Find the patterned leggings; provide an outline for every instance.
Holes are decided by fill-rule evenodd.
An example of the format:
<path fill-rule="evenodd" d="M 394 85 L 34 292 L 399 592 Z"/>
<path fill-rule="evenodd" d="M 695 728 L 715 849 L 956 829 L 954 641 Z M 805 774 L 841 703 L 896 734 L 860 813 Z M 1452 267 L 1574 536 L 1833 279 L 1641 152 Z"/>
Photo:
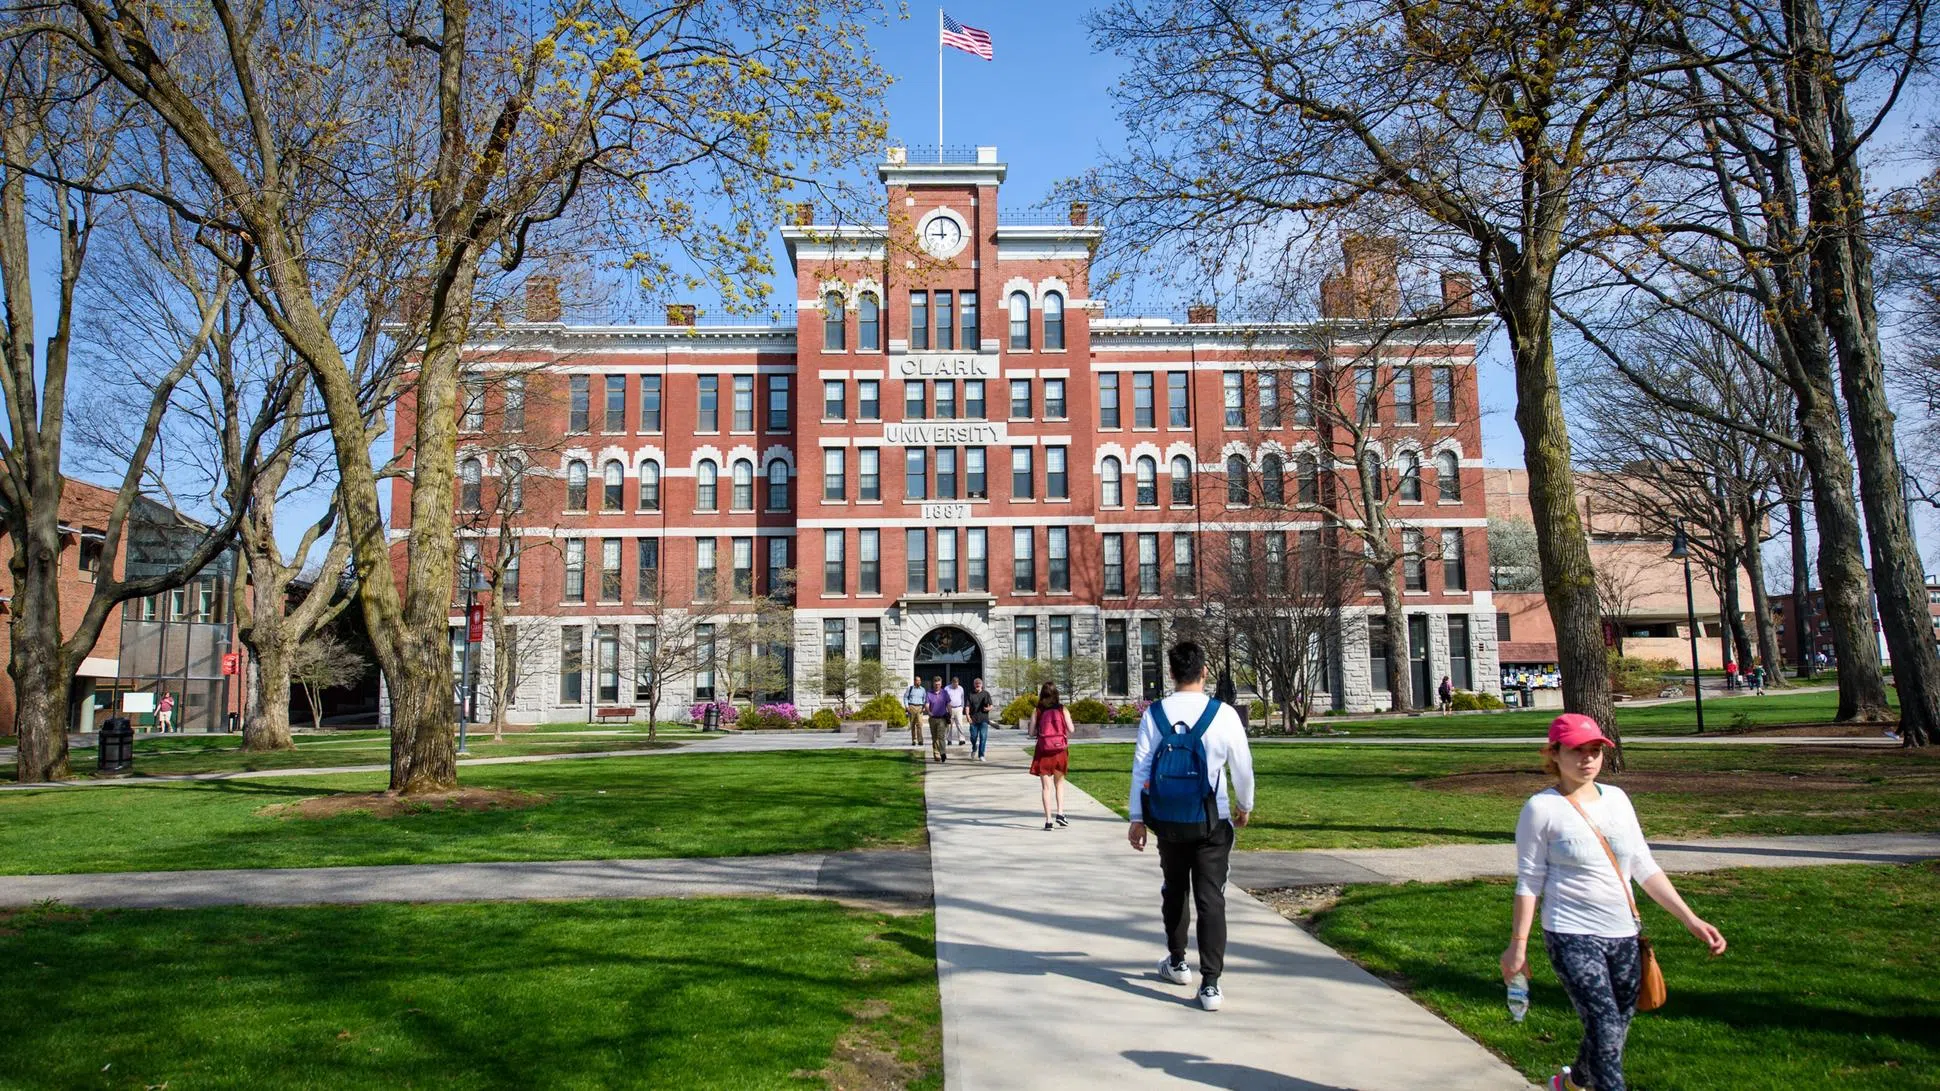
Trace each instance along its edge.
<path fill-rule="evenodd" d="M 1641 983 L 1640 949 L 1636 937 L 1610 938 L 1590 935 L 1544 932 L 1544 942 L 1547 953 L 1582 1022 L 1583 1036 L 1572 1072 L 1573 1083 L 1599 1091 L 1625 1091 L 1622 1056 Z"/>

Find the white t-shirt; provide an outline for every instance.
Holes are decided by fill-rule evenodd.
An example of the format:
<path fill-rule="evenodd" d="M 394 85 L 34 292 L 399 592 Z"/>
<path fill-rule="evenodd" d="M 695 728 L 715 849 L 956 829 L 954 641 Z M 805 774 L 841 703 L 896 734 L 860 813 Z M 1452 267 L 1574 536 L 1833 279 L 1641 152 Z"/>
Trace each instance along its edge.
<path fill-rule="evenodd" d="M 1220 819 L 1230 819 L 1231 813 L 1226 786 L 1226 772 L 1230 768 L 1232 795 L 1242 811 L 1251 812 L 1254 807 L 1254 780 L 1245 728 L 1232 706 L 1221 707 L 1202 738 Z M 1140 717 L 1128 811 L 1131 821 L 1142 821 L 1142 795 L 1149 780 L 1154 754 L 1161 738 L 1150 714 Z M 1163 699 L 1160 717 L 1169 729 L 1182 721 L 1189 730 L 1203 713 L 1209 698 L 1202 692 L 1177 692 Z"/>
<path fill-rule="evenodd" d="M 944 691 L 948 697 L 950 706 L 953 710 L 963 708 L 965 701 L 965 690 L 959 685 L 953 683 L 946 687 Z"/>
<path fill-rule="evenodd" d="M 1516 828 L 1517 866 L 1516 894 L 1540 896 L 1543 931 L 1617 938 L 1638 934 L 1625 891 L 1630 880 L 1640 884 L 1662 872 L 1648 848 L 1628 795 L 1615 786 L 1599 785 L 1600 796 L 1583 804 L 1583 811 L 1602 833 L 1625 873 L 1622 882 L 1584 818 L 1555 787 L 1531 797 L 1523 808 Z"/>

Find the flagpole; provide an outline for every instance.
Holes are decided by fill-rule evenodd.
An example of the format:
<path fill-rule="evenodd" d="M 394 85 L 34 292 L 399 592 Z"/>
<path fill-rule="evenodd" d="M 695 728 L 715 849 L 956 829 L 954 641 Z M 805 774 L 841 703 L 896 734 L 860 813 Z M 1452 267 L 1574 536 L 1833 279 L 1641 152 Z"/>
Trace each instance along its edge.
<path fill-rule="evenodd" d="M 943 124 L 944 118 L 943 95 L 943 46 L 942 42 L 944 10 L 939 6 L 938 13 L 938 143 L 937 149 L 939 163 L 941 162 L 943 143 Z"/>

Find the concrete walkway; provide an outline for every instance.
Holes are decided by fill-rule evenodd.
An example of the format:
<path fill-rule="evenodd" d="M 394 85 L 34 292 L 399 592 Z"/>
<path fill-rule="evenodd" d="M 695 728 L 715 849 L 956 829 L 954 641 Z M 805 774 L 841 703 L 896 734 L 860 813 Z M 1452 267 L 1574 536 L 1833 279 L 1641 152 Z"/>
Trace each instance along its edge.
<path fill-rule="evenodd" d="M 1019 749 L 995 746 L 987 766 L 958 760 L 930 767 L 927 788 L 943 1018 L 945 1081 L 951 1091 L 1074 1087 L 1284 1089 L 1297 1091 L 1528 1088 L 1521 1076 L 1490 1053 L 1239 890 L 1230 888 L 1225 1010 L 1212 1015 L 1198 1010 L 1191 987 L 1165 984 L 1154 971 L 1164 952 L 1159 913 L 1159 875 L 1155 850 L 1134 854 L 1124 843 L 1125 823 L 1107 807 L 1068 787 L 1069 830 L 1042 831 L 1037 786 Z"/>
<path fill-rule="evenodd" d="M 1357 883 L 1445 882 L 1488 876 L 1509 876 L 1515 873 L 1514 845 L 1506 844 L 1454 844 L 1394 849 L 1241 852 L 1235 854 L 1230 882 L 1247 890 L 1267 890 L 1306 886 Z M 1682 873 L 1733 868 L 1770 868 L 1852 863 L 1908 863 L 1940 857 L 1940 834 L 1873 834 L 1652 841 L 1653 855 L 1666 871 Z"/>
<path fill-rule="evenodd" d="M 733 858 L 471 863 L 461 864 L 0 876 L 0 906 L 27 906 L 49 898 L 71 906 L 113 908 L 183 908 L 224 905 L 281 906 L 399 902 L 521 901 L 799 894 L 838 899 L 925 905 L 930 899 L 930 864 L 926 851 L 892 849 Z"/>

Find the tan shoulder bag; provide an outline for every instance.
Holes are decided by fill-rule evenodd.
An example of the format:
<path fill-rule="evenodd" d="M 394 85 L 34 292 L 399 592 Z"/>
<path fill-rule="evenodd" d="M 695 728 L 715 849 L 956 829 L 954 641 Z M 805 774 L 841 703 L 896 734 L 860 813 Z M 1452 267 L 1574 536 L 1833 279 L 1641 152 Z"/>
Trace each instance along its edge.
<path fill-rule="evenodd" d="M 1604 835 L 1574 798 L 1564 797 L 1589 826 L 1616 873 L 1624 890 L 1630 911 L 1638 926 L 1638 938 L 1641 969 L 1639 990 L 1636 1005 L 1637 1011 L 1650 1012 L 1662 1007 L 1667 1002 L 1667 988 L 1650 940 L 1643 932 L 1641 918 L 1630 884 Z"/>

